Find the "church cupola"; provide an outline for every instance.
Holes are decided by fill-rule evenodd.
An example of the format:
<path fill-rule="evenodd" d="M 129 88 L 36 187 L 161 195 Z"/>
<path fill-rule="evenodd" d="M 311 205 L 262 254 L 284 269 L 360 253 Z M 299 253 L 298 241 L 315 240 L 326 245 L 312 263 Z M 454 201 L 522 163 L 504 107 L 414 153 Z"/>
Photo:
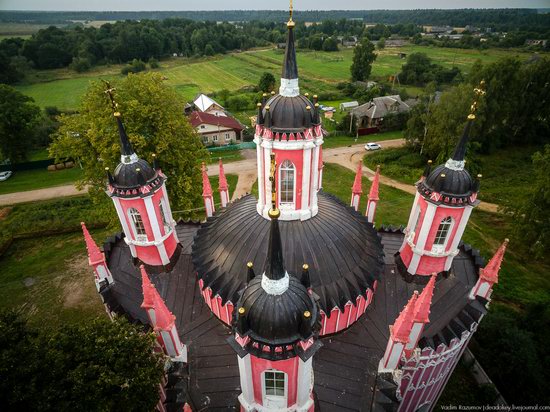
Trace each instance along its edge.
<path fill-rule="evenodd" d="M 159 168 L 153 168 L 145 159 L 140 159 L 133 149 L 125 130 L 117 104 L 114 99 L 113 90 L 110 86 L 106 92 L 110 98 L 118 130 L 121 154 L 121 159 L 112 176 L 107 169 L 108 179 L 108 189 L 107 193 L 113 201 L 125 235 L 125 241 L 128 245 L 133 257 L 150 266 L 168 266 L 178 245 L 178 241 L 165 183 L 166 177 Z"/>
<path fill-rule="evenodd" d="M 479 179 L 473 179 L 465 168 L 465 154 L 470 131 L 474 120 L 479 98 L 485 93 L 483 87 L 485 82 L 481 82 L 480 86 L 474 90 L 476 97 L 473 103 L 462 135 L 451 158 L 444 164 L 438 166 L 432 170 L 430 161 L 422 178 L 417 184 L 417 191 L 405 233 L 405 238 L 399 252 L 398 259 L 399 266 L 411 275 L 429 275 L 433 272 L 439 273 L 450 269 L 453 259 L 458 253 L 458 247 L 473 208 L 478 205 L 477 194 L 479 187 Z"/>
<path fill-rule="evenodd" d="M 307 94 L 302 96 L 300 93 L 294 34 L 295 23 L 292 19 L 292 5 L 290 7 L 290 18 L 287 24 L 287 39 L 279 91 L 278 95 L 273 93 L 267 101 L 259 103 L 258 114 L 254 140 L 257 147 L 258 176 L 259 182 L 258 191 L 259 197 L 257 207 L 258 212 L 267 218 L 271 200 L 269 177 L 270 171 L 270 158 L 274 153 L 278 167 L 277 173 L 279 182 L 277 204 L 281 214 L 280 220 L 307 220 L 318 213 L 317 197 L 320 181 L 319 175 L 321 164 L 321 146 L 323 142 L 323 133 L 315 98 L 312 103 Z"/>
<path fill-rule="evenodd" d="M 316 302 L 304 284 L 308 276 L 302 275 L 302 281 L 286 271 L 283 258 L 281 238 L 278 220 L 281 214 L 273 201 L 273 207 L 268 211 L 271 222 L 266 265 L 262 276 L 248 276 L 249 281 L 243 291 L 234 311 L 233 329 L 235 337 L 230 337 L 229 341 L 238 354 L 238 358 L 242 392 L 239 398 L 242 411 L 314 411 L 314 405 L 312 396 L 313 382 L 312 357 L 322 344 L 317 339 L 320 313 Z M 304 264 L 304 272 L 309 269 Z"/>

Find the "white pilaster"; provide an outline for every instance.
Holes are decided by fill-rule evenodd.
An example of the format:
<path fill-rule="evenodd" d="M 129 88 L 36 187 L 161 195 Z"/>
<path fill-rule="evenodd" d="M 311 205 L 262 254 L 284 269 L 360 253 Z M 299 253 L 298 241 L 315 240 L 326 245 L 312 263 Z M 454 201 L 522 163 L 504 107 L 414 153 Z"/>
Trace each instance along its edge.
<path fill-rule="evenodd" d="M 126 239 L 135 240 L 135 237 L 128 225 L 124 211 L 120 202 L 120 199 L 116 197 L 112 197 L 115 208 L 123 229 Z M 132 257 L 136 258 L 137 256 L 136 250 L 134 245 L 130 243 L 126 242 L 128 244 Z"/>
<path fill-rule="evenodd" d="M 420 194 L 416 190 L 415 197 L 407 225 L 407 230 L 409 231 L 414 230 L 413 224 L 414 225 L 416 221 L 415 216 L 416 218 L 416 213 L 419 201 Z"/>
<path fill-rule="evenodd" d="M 423 328 L 424 324 L 419 322 L 415 322 L 412 327 L 411 332 L 409 336 L 409 340 L 405 346 L 406 351 L 407 350 L 413 350 L 415 347 L 417 343 Z"/>
<path fill-rule="evenodd" d="M 403 343 L 394 341 L 392 339 L 390 335 L 388 342 L 385 353 L 383 357 L 380 361 L 378 371 L 381 372 L 390 372 L 396 369 L 399 363 L 404 347 Z"/>
<path fill-rule="evenodd" d="M 255 402 L 254 397 L 254 390 L 252 378 L 251 356 L 248 354 L 242 358 L 239 356 L 237 356 L 238 360 L 240 379 L 240 383 L 242 392 L 238 397 L 241 404 L 247 411 L 252 411 L 251 407 L 252 408 Z"/>
<path fill-rule="evenodd" d="M 377 203 L 377 201 L 375 200 L 368 200 L 367 207 L 367 212 L 366 214 L 368 222 L 373 223 L 374 225 L 374 220 Z"/>
<path fill-rule="evenodd" d="M 257 158 L 257 164 L 258 186 L 258 200 L 257 209 L 259 213 L 262 213 L 263 209 L 265 205 L 265 188 L 264 183 L 263 147 L 261 146 L 262 140 L 259 136 L 256 136 L 254 140 L 256 144 Z"/>
<path fill-rule="evenodd" d="M 163 237 L 160 231 L 159 221 L 158 220 L 152 197 L 149 196 L 144 198 L 144 200 L 150 225 L 153 232 L 154 240 L 157 241 Z M 170 260 L 167 254 L 165 246 L 163 242 L 161 242 L 156 245 L 162 264 L 166 265 L 170 263 Z"/>
<path fill-rule="evenodd" d="M 462 216 L 457 229 L 454 236 L 450 247 L 449 252 L 453 252 L 457 251 L 459 243 L 462 237 L 470 217 L 471 213 L 473 209 L 473 206 L 467 205 L 464 209 Z M 454 258 L 454 254 L 450 254 L 446 259 L 445 266 L 445 270 L 448 271 L 452 264 Z"/>
<path fill-rule="evenodd" d="M 359 207 L 360 197 L 360 195 L 355 193 L 352 193 L 352 197 L 350 206 L 354 208 L 355 211 L 358 211 Z"/>
<path fill-rule="evenodd" d="M 301 209 L 308 209 L 310 200 L 311 168 L 311 162 L 313 143 L 308 144 L 310 145 L 306 145 L 303 151 L 302 182 L 302 188 Z"/>
<path fill-rule="evenodd" d="M 424 250 L 426 244 L 427 238 L 431 229 L 437 206 L 432 203 L 428 202 L 426 204 L 426 210 L 421 224 L 420 231 L 416 245 L 416 249 L 420 250 Z M 415 252 L 414 247 L 412 250 L 413 253 L 411 261 L 408 268 L 408 273 L 415 274 L 417 269 L 420 262 L 421 255 Z"/>

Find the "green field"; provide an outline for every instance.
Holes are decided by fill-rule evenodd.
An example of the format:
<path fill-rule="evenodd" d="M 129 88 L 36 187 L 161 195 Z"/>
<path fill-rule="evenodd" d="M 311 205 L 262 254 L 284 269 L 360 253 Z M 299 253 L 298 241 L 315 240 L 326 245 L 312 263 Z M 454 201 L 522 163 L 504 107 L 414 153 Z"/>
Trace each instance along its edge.
<path fill-rule="evenodd" d="M 161 68 L 156 69 L 165 76 L 167 83 L 175 88 L 185 99 L 189 100 L 200 91 L 207 93 L 222 89 L 237 90 L 244 86 L 256 84 L 264 71 L 270 71 L 278 77 L 283 57 L 281 51 L 273 49 L 264 49 L 200 59 L 172 58 L 161 62 Z M 63 69 L 35 72 L 29 76 L 28 83 L 18 86 L 19 90 L 32 97 L 41 107 L 54 106 L 63 109 L 75 109 L 91 81 L 106 78 L 120 78 L 121 65 L 97 67 L 85 74 L 79 74 Z M 379 55 L 373 66 L 372 78 L 376 80 L 386 80 L 388 76 L 398 73 L 404 61 L 398 57 L 397 52 L 411 53 L 423 52 L 429 55 L 435 62 L 448 67 L 455 65 L 467 73 L 472 64 L 478 59 L 486 63 L 493 62 L 504 56 L 518 56 L 526 58 L 531 54 L 514 50 L 498 50 L 492 49 L 484 51 L 460 49 L 451 49 L 411 45 L 396 49 L 386 49 L 379 51 Z M 303 92 L 318 93 L 335 91 L 336 83 L 347 80 L 354 50 L 347 49 L 337 52 L 325 52 L 299 51 L 297 56 Z M 419 89 L 407 87 L 409 93 L 415 93 Z"/>
<path fill-rule="evenodd" d="M 47 171 L 43 169 L 24 171 L 17 171 L 6 181 L 0 182 L 0 195 L 3 194 L 19 192 L 58 186 L 69 184 L 82 177 L 83 173 L 81 169 L 77 167 L 76 168 L 53 171 Z"/>

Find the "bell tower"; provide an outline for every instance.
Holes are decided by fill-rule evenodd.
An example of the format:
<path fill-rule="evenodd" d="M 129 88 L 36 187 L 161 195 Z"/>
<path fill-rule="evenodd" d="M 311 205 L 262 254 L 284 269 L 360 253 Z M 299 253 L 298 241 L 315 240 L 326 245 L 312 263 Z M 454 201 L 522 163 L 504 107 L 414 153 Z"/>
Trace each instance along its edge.
<path fill-rule="evenodd" d="M 446 163 L 438 166 L 432 171 L 429 163 L 417 186 L 417 190 L 413 206 L 405 232 L 405 237 L 397 257 L 398 266 L 409 274 L 427 276 L 434 272 L 439 273 L 450 269 L 453 259 L 459 252 L 458 247 L 473 208 L 479 203 L 478 196 L 480 174 L 477 179 L 473 179 L 465 168 L 465 153 L 471 127 L 474 120 L 479 98 L 484 94 L 484 81 L 474 90 L 475 96 L 464 130 L 463 134 L 456 147 L 453 155 Z"/>
<path fill-rule="evenodd" d="M 150 266 L 165 266 L 169 265 L 178 245 L 178 241 L 165 183 L 167 179 L 154 160 L 153 168 L 146 160 L 140 159 L 133 149 L 125 130 L 118 107 L 113 95 L 114 89 L 108 84 L 107 94 L 110 99 L 119 134 L 121 151 L 121 160 L 112 175 L 107 167 L 108 185 L 107 193 L 113 201 L 125 235 L 125 241 L 128 245 L 133 257 Z"/>

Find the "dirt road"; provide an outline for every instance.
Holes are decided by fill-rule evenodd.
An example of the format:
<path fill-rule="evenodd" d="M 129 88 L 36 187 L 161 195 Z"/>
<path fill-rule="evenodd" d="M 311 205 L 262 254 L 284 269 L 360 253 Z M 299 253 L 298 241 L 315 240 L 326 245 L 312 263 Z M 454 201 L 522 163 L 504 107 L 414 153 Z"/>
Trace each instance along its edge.
<path fill-rule="evenodd" d="M 256 180 L 256 156 L 253 148 L 243 151 L 244 160 L 224 164 L 224 170 L 226 174 L 234 174 L 238 175 L 237 185 L 232 195 L 233 200 L 251 191 L 253 185 Z M 0 195 L 0 206 L 77 195 L 85 193 L 85 190 L 79 191 L 72 185 L 68 185 L 43 189 Z M 366 152 L 362 143 L 350 146 L 327 149 L 323 150 L 323 158 L 324 162 L 339 164 L 351 170 L 355 171 L 358 163 Z M 381 175 L 380 179 L 381 183 L 401 190 L 414 196 L 416 189 L 411 185 L 405 184 Z M 381 142 L 384 148 L 397 147 L 401 146 L 405 143 L 404 139 L 395 139 Z M 498 206 L 490 203 L 480 202 L 479 209 L 491 212 L 497 212 Z M 219 167 L 215 164 L 208 166 L 208 175 L 213 176 L 219 174 Z M 363 174 L 371 180 L 374 175 L 374 171 L 364 166 Z"/>

